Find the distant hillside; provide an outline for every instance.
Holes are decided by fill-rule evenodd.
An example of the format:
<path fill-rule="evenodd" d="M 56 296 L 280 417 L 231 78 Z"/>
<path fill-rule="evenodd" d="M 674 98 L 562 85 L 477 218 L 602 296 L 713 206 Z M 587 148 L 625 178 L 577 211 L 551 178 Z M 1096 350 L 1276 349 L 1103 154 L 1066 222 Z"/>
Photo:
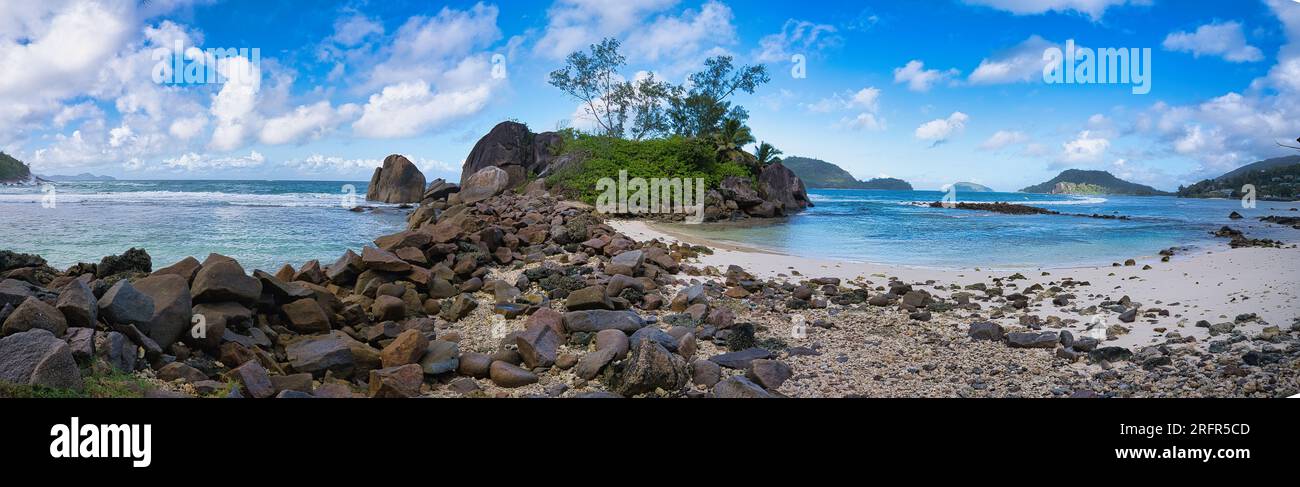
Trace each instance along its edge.
<path fill-rule="evenodd" d="M 792 170 L 810 188 L 839 189 L 911 190 L 912 186 L 904 181 L 892 178 L 879 178 L 868 181 L 858 181 L 848 172 L 836 165 L 825 161 L 811 158 L 793 156 L 782 159 L 783 165 Z"/>
<path fill-rule="evenodd" d="M 1294 200 L 1300 197 L 1300 156 L 1287 156 L 1252 163 L 1227 173 L 1217 178 L 1204 180 L 1187 187 L 1180 187 L 1177 193 L 1179 197 L 1217 197 L 1238 198 L 1243 196 L 1242 188 L 1248 184 L 1255 185 L 1255 198 L 1263 200 Z"/>
<path fill-rule="evenodd" d="M 1086 195 L 1101 194 L 1149 196 L 1168 195 L 1172 194 L 1151 187 L 1122 180 L 1105 171 L 1069 169 L 1064 171 L 1050 181 L 1021 189 L 1020 192 L 1031 193 L 1062 194 L 1081 194 Z"/>
<path fill-rule="evenodd" d="M 82 173 L 74 176 L 60 175 L 43 176 L 44 179 L 52 181 L 116 181 L 115 177 L 107 176 L 99 176 L 89 173 Z"/>
<path fill-rule="evenodd" d="M 976 183 L 964 182 L 953 183 L 953 185 L 958 192 L 994 192 L 994 190 L 988 187 Z"/>
<path fill-rule="evenodd" d="M 904 180 L 893 178 L 874 178 L 870 180 L 861 182 L 861 185 L 859 189 L 884 190 L 909 191 L 914 189 L 912 185 Z"/>
<path fill-rule="evenodd" d="M 29 180 L 31 176 L 30 170 L 27 165 L 7 154 L 0 152 L 0 183 L 12 183 L 25 182 Z"/>

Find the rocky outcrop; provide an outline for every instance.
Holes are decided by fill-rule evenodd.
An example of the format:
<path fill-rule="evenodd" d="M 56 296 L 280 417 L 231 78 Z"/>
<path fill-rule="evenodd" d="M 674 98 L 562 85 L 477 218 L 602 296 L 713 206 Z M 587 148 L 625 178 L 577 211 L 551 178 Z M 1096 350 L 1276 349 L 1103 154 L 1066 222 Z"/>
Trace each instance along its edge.
<path fill-rule="evenodd" d="M 507 188 L 514 188 L 524 183 L 530 175 L 544 177 L 554 172 L 557 161 L 565 160 L 559 154 L 559 149 L 563 142 L 562 136 L 553 132 L 533 134 L 526 125 L 516 122 L 506 121 L 498 124 L 486 135 L 477 142 L 467 157 L 463 166 L 460 180 L 463 187 L 469 177 L 488 167 L 498 167 L 508 175 Z"/>
<path fill-rule="evenodd" d="M 421 201 L 425 192 L 425 178 L 419 169 L 404 156 L 394 154 L 389 156 L 385 159 L 382 167 L 375 169 L 368 187 L 366 199 L 370 201 L 379 201 L 387 203 L 417 203 Z"/>
<path fill-rule="evenodd" d="M 808 196 L 803 182 L 794 172 L 778 162 L 765 166 L 758 177 L 758 186 L 759 194 L 766 200 L 778 205 L 777 210 L 786 215 L 793 214 L 813 205 Z"/>

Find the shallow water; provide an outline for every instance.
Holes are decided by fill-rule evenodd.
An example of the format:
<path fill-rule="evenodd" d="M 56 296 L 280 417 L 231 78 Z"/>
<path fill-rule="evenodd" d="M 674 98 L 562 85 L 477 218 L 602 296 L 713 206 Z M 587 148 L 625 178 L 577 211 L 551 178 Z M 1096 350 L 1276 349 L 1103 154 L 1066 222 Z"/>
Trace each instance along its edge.
<path fill-rule="evenodd" d="M 61 269 L 79 262 L 98 262 L 103 255 L 118 254 L 132 247 L 146 248 L 158 269 L 191 255 L 201 260 L 212 251 L 238 259 L 248 269 L 274 270 L 286 262 L 297 266 L 311 258 L 330 264 L 346 249 L 359 249 L 376 237 L 404 229 L 406 212 L 385 204 L 375 211 L 353 212 L 344 208 L 344 185 L 353 185 L 359 205 L 370 206 L 364 199 L 366 182 L 251 181 L 116 181 L 112 182 L 68 182 L 56 184 L 53 209 L 42 204 L 46 194 L 39 188 L 0 187 L 0 249 L 40 254 L 53 266 Z"/>
<path fill-rule="evenodd" d="M 1056 215 L 1009 215 L 969 210 L 929 208 L 915 204 L 940 201 L 945 193 L 929 191 L 817 190 L 809 192 L 815 207 L 788 219 L 785 224 L 744 227 L 712 227 L 708 225 L 681 225 L 673 228 L 696 236 L 807 257 L 927 267 L 955 268 L 962 267 L 1017 268 L 1104 265 L 1127 259 L 1155 256 L 1160 250 L 1176 246 L 1223 247 L 1227 239 L 1216 239 L 1209 234 L 1224 225 L 1245 229 L 1250 237 L 1295 241 L 1300 231 L 1258 222 L 1256 218 L 1272 214 L 1295 216 L 1296 203 L 1258 202 L 1255 209 L 1243 209 L 1239 200 L 1182 199 L 1171 197 L 1098 196 L 1094 197 L 1015 193 L 958 193 L 958 202 L 1006 202 L 1037 206 L 1065 213 L 1127 215 L 1132 220 L 1112 220 Z M 1234 221 L 1227 216 L 1236 210 L 1247 218 Z"/>

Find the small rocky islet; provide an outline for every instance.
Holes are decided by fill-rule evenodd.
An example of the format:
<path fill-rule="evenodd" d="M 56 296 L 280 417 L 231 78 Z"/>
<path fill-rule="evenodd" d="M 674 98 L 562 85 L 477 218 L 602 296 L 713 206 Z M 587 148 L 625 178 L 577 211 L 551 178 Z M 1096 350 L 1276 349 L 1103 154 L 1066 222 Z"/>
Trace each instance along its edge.
<path fill-rule="evenodd" d="M 87 374 L 128 373 L 148 384 L 145 395 L 163 397 L 990 397 L 1099 397 L 1279 396 L 1295 394 L 1300 367 L 1300 323 L 1264 324 L 1260 333 L 1248 332 L 1245 323 L 1261 324 L 1253 314 L 1220 323 L 1198 322 L 1213 337 L 1208 343 L 1165 329 L 1160 342 L 1130 350 L 1107 343 L 1171 311 L 1124 297 L 1112 300 L 1086 282 L 1065 278 L 1028 286 L 1020 273 L 965 283 L 905 282 L 878 275 L 852 279 L 792 275 L 760 280 L 736 265 L 723 269 L 699 265 L 696 259 L 711 249 L 687 244 L 636 240 L 619 232 L 589 206 L 552 196 L 541 181 L 515 181 L 516 166 L 537 170 L 537 151 L 503 150 L 498 142 L 481 142 L 469 160 L 480 165 L 459 185 L 416 178 L 399 155 L 377 170 L 378 193 L 399 200 L 419 194 L 419 206 L 410 213 L 408 228 L 325 264 L 317 261 L 250 273 L 234 259 L 216 254 L 157 269 L 141 248 L 60 271 L 34 255 L 0 252 L 0 381 L 61 390 L 81 391 Z M 763 184 L 759 191 L 727 185 L 722 207 L 752 217 L 783 212 L 800 187 Z M 1120 323 L 1079 336 L 1066 329 L 1074 321 L 1040 313 L 1084 307 L 1080 314 L 1113 317 Z M 765 203 L 780 211 L 746 212 Z"/>

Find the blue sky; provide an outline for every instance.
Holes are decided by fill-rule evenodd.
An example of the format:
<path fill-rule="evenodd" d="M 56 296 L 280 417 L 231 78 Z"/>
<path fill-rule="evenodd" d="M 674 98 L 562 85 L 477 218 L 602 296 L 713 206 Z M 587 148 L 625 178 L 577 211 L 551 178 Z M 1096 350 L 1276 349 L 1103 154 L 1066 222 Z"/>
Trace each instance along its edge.
<path fill-rule="evenodd" d="M 754 134 L 787 153 L 832 161 L 860 177 L 904 177 L 922 189 L 967 180 L 1009 191 L 1048 179 L 1064 168 L 1104 169 L 1128 179 L 1168 189 L 1285 152 L 1273 142 L 1300 137 L 1300 3 L 1293 0 L 1188 1 L 1140 0 L 953 0 L 818 2 L 687 0 L 586 0 L 471 2 L 291 2 L 182 0 L 54 1 L 3 3 L 0 11 L 0 149 L 32 163 L 38 174 L 96 173 L 135 179 L 365 179 L 388 153 L 405 154 L 431 177 L 457 178 L 463 159 L 479 136 L 503 119 L 519 119 L 539 131 L 566 125 L 587 126 L 577 104 L 546 83 L 546 73 L 561 66 L 563 55 L 606 37 L 619 38 L 630 61 L 625 76 L 648 70 L 679 83 L 709 55 L 732 54 L 741 64 L 765 63 L 773 82 L 736 100 L 749 109 Z M 1150 48 L 1152 66 L 1150 94 L 1134 95 L 1129 85 L 1044 83 L 1042 52 L 1069 39 L 1089 48 Z M 176 43 L 199 48 L 259 48 L 257 63 L 242 57 L 211 62 L 218 73 L 248 74 L 223 83 L 155 83 L 156 50 Z M 805 56 L 806 78 L 792 76 L 793 55 Z"/>

